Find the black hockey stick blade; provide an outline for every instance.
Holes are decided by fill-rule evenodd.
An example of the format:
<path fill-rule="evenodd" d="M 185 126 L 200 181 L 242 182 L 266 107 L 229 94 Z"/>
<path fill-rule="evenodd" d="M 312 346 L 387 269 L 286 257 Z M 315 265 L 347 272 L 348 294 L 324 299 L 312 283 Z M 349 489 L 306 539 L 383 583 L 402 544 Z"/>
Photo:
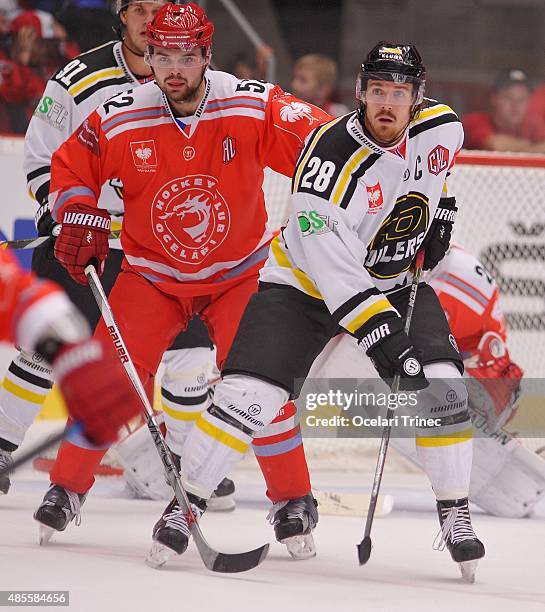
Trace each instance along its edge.
<path fill-rule="evenodd" d="M 212 571 L 222 573 L 236 573 L 248 571 L 258 566 L 264 560 L 268 553 L 269 547 L 269 543 L 250 551 L 239 553 L 225 553 L 212 550 L 206 543 L 201 541 L 194 532 L 195 541 L 200 552 L 202 560 L 207 568 Z"/>
<path fill-rule="evenodd" d="M 372 548 L 372 542 L 370 536 L 365 536 L 357 547 L 358 552 L 359 564 L 362 565 L 366 564 L 370 557 Z"/>

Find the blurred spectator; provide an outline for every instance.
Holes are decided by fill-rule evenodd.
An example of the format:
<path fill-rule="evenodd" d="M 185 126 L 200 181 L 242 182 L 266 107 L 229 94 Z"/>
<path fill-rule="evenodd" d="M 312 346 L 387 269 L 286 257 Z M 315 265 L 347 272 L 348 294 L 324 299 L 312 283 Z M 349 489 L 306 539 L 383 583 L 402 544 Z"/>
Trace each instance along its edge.
<path fill-rule="evenodd" d="M 545 84 L 542 84 L 531 93 L 528 105 L 528 116 L 527 120 L 528 128 L 533 135 L 534 139 L 542 141 L 545 140 Z"/>
<path fill-rule="evenodd" d="M 337 78 L 337 65 L 335 61 L 326 56 L 318 54 L 308 54 L 298 59 L 294 65 L 290 89 L 294 95 L 319 107 L 334 116 L 340 116 L 349 112 L 349 108 L 340 103 L 333 101 Z"/>
<path fill-rule="evenodd" d="M 527 76 L 522 70 L 512 69 L 499 75 L 493 87 L 490 97 L 490 111 L 471 113 L 464 117 L 463 122 L 465 133 L 464 147 L 470 149 L 480 149 L 509 152 L 536 152 L 545 153 L 545 132 L 538 134 L 533 125 L 534 119 L 529 112 L 529 101 L 531 92 Z"/>
<path fill-rule="evenodd" d="M 112 39 L 112 31 L 117 24 L 116 13 L 116 0 L 65 0 L 62 7 L 57 13 L 58 20 L 62 23 L 83 52 L 95 47 Z"/>
<path fill-rule="evenodd" d="M 269 61 L 274 51 L 269 47 L 264 45 L 256 48 L 255 59 L 252 61 L 246 53 L 239 53 L 225 68 L 226 71 L 236 76 L 240 79 L 248 79 L 267 80 L 267 72 Z"/>

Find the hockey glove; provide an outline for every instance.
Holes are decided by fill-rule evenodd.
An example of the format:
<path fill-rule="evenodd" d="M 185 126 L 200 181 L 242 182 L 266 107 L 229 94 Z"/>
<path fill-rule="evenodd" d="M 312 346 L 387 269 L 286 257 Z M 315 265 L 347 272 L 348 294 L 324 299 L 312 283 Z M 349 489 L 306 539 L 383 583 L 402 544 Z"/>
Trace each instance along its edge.
<path fill-rule="evenodd" d="M 421 247 L 425 253 L 423 270 L 431 270 L 443 259 L 449 247 L 451 238 L 453 224 L 457 210 L 454 197 L 441 198 L 429 231 L 425 237 Z"/>
<path fill-rule="evenodd" d="M 75 281 L 81 284 L 87 284 L 87 279 L 84 270 L 89 263 L 96 263 L 98 273 L 102 274 L 106 258 L 109 250 L 108 239 L 111 223 L 110 217 L 106 211 L 77 204 L 68 206 L 65 210 L 62 221 L 62 226 L 55 244 L 55 256 L 63 265 Z"/>
<path fill-rule="evenodd" d="M 35 222 L 39 237 L 40 236 L 50 236 L 54 238 L 57 236 L 60 230 L 60 225 L 53 218 L 47 202 L 38 208 L 38 210 L 35 216 Z"/>
<path fill-rule="evenodd" d="M 391 387 L 395 373 L 400 374 L 400 383 L 399 390 L 407 390 L 414 391 L 426 388 L 429 384 L 423 372 L 423 367 L 411 342 L 404 330 L 401 318 L 395 315 L 382 316 L 377 322 L 369 326 L 360 342 L 361 346 L 372 361 L 375 368 L 382 379 Z"/>
<path fill-rule="evenodd" d="M 118 357 L 113 352 L 107 352 L 100 341 L 92 339 L 75 344 L 66 345 L 60 349 L 53 362 L 53 373 L 63 395 L 70 415 L 83 426 L 83 433 L 93 444 L 102 445 L 112 443 L 117 439 L 118 430 L 141 411 L 141 402 L 129 382 Z"/>

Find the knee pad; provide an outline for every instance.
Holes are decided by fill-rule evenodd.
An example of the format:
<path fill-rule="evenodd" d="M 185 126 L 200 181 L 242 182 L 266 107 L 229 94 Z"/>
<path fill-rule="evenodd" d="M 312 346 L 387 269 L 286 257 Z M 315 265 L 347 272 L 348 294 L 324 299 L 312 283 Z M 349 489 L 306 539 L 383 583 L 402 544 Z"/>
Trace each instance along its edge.
<path fill-rule="evenodd" d="M 457 367 L 452 362 L 441 362 L 425 365 L 424 370 L 425 374 L 430 383 L 429 387 L 419 393 L 418 404 L 418 416 L 425 418 L 440 419 L 442 422 L 441 427 L 442 433 L 447 434 L 452 431 L 459 431 L 461 423 L 465 428 L 470 421 L 468 409 L 468 395 L 465 383 Z"/>
<path fill-rule="evenodd" d="M 214 393 L 214 408 L 218 407 L 215 416 L 226 421 L 251 435 L 269 425 L 289 398 L 289 393 L 277 385 L 249 376 L 238 374 L 233 374 L 225 377 L 220 384 L 216 386 Z"/>

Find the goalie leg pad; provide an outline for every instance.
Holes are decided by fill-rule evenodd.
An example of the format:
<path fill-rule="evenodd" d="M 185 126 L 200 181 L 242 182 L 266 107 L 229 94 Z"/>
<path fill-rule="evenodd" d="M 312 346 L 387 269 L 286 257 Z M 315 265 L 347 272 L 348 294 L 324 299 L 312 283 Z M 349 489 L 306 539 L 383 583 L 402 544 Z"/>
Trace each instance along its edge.
<path fill-rule="evenodd" d="M 288 392 L 277 386 L 259 379 L 243 375 L 229 375 L 215 389 L 214 404 L 198 418 L 188 438 L 183 450 L 181 464 L 184 471 L 182 477 L 187 491 L 203 498 L 208 499 L 221 480 L 228 475 L 245 454 L 255 434 L 271 422 L 288 399 Z"/>

